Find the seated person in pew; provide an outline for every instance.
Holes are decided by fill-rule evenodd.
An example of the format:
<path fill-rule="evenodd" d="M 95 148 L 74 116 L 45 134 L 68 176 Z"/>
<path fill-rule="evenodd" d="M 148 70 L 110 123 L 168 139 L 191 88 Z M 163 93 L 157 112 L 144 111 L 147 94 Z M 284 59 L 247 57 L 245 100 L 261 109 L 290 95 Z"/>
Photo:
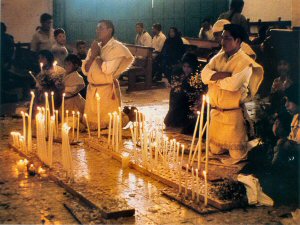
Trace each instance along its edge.
<path fill-rule="evenodd" d="M 226 24 L 222 36 L 222 51 L 212 58 L 202 71 L 201 76 L 203 83 L 208 84 L 208 95 L 210 99 L 211 107 L 211 121 L 209 126 L 210 134 L 209 140 L 210 144 L 210 151 L 214 154 L 222 154 L 229 150 L 230 159 L 221 161 L 226 164 L 233 164 L 241 161 L 247 159 L 247 151 L 246 144 L 248 140 L 247 129 L 246 125 L 244 103 L 253 99 L 256 94 L 263 79 L 264 72 L 262 67 L 258 64 L 243 51 L 241 49 L 241 43 L 246 39 L 247 34 L 241 26 L 234 24 Z"/>
<path fill-rule="evenodd" d="M 214 40 L 214 37 L 211 24 L 210 23 L 210 19 L 207 18 L 203 20 L 201 26 L 198 37 L 200 38 L 198 39 L 205 40 Z"/>
<path fill-rule="evenodd" d="M 183 57 L 181 61 L 182 67 L 179 71 L 174 71 L 173 80 L 172 78 L 171 86 L 169 106 L 169 110 L 164 120 L 165 125 L 168 127 L 182 128 L 182 133 L 188 134 L 192 134 L 195 124 L 197 116 L 196 111 L 199 110 L 201 104 L 202 96 L 205 93 L 206 89 L 200 78 L 198 70 L 199 62 L 198 64 L 197 56 L 191 53 L 186 53 Z"/>
<path fill-rule="evenodd" d="M 64 60 L 66 73 L 65 74 L 63 80 L 65 88 L 64 92 L 65 94 L 65 110 L 68 110 L 71 115 L 72 110 L 76 112 L 79 111 L 81 116 L 84 114 L 85 100 L 80 94 L 80 90 L 84 89 L 85 85 L 83 78 L 78 72 L 78 69 L 81 67 L 82 63 L 78 56 L 77 56 L 73 54 L 69 54 Z"/>
<path fill-rule="evenodd" d="M 176 27 L 170 27 L 168 35 L 168 37 L 165 42 L 162 51 L 162 61 L 163 71 L 169 82 L 171 84 L 173 67 L 176 65 L 178 65 L 184 53 L 184 46 L 181 38 L 181 34 Z"/>
<path fill-rule="evenodd" d="M 145 30 L 144 29 L 144 24 L 140 22 L 136 24 L 136 34 L 137 32 L 135 39 L 135 45 L 138 45 L 148 47 L 152 47 L 152 39 L 149 33 Z"/>
<path fill-rule="evenodd" d="M 152 48 L 154 48 L 153 55 L 153 74 L 154 80 L 159 81 L 163 80 L 162 79 L 162 75 L 163 71 L 162 70 L 162 63 L 161 52 L 165 42 L 166 38 L 166 36 L 161 32 L 162 28 L 161 24 L 157 23 L 155 24 L 153 24 L 152 31 L 153 35 L 152 44 Z"/>
<path fill-rule="evenodd" d="M 228 20 L 222 19 L 220 20 L 219 20 L 214 24 L 212 29 L 215 41 L 217 41 L 218 42 L 220 46 L 217 48 L 215 48 L 209 56 L 208 59 L 208 61 L 215 55 L 220 51 L 222 50 L 222 44 L 221 46 L 222 38 L 222 33 L 225 25 L 230 24 L 230 23 Z M 241 48 L 245 53 L 251 57 L 251 58 L 256 59 L 256 54 L 248 44 L 242 41 Z"/>

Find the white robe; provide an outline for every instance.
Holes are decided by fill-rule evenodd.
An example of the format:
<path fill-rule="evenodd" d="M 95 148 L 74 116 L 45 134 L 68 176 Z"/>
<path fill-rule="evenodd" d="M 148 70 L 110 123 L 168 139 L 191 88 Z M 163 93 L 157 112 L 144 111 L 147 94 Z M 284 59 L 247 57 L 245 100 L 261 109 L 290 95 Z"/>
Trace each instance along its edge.
<path fill-rule="evenodd" d="M 88 78 L 89 83 L 87 91 L 86 100 L 85 111 L 93 128 L 97 125 L 97 107 L 96 92 L 101 96 L 100 104 L 101 126 L 103 128 L 107 127 L 109 122 L 109 118 L 108 113 L 119 110 L 118 109 L 121 105 L 121 99 L 119 86 L 117 80 L 121 74 L 129 68 L 133 62 L 134 58 L 128 49 L 121 42 L 117 41 L 112 37 L 109 42 L 104 46 L 99 45 L 100 49 L 101 55 L 99 56 L 103 62 L 101 68 L 99 66 L 95 60 L 92 64 L 88 73 L 85 69 L 85 65 L 91 54 L 91 50 L 89 50 L 86 60 L 83 60 L 82 71 Z"/>

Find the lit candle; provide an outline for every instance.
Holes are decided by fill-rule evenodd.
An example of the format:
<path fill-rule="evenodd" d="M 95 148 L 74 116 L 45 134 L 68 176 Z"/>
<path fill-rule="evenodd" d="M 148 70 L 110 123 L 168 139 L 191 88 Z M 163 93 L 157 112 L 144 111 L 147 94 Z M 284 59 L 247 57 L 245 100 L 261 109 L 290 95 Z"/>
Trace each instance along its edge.
<path fill-rule="evenodd" d="M 109 117 L 109 123 L 108 138 L 108 146 L 110 144 L 111 140 L 111 134 L 112 128 L 111 130 L 112 122 L 112 114 L 110 113 L 108 113 Z"/>
<path fill-rule="evenodd" d="M 116 139 L 115 137 L 116 145 L 116 152 L 120 151 L 119 150 L 119 126 L 120 120 L 119 115 L 117 115 L 116 124 L 116 130 L 115 128 L 116 132 Z"/>
<path fill-rule="evenodd" d="M 196 171 L 196 188 L 195 186 L 196 190 L 197 198 L 197 202 L 199 202 L 200 189 L 199 178 L 199 172 L 197 168 Z"/>
<path fill-rule="evenodd" d="M 55 125 L 56 129 L 55 137 L 57 137 L 58 133 L 58 110 L 55 110 L 55 114 L 56 126 Z"/>
<path fill-rule="evenodd" d="M 124 169 L 128 168 L 128 167 L 130 160 L 129 153 L 125 152 L 123 153 L 122 154 L 122 169 Z"/>
<path fill-rule="evenodd" d="M 40 63 L 40 69 L 42 73 L 43 70 L 43 63 Z"/>
<path fill-rule="evenodd" d="M 65 108 L 64 110 L 65 104 L 65 93 L 63 93 L 62 98 L 62 116 L 61 120 L 62 126 L 64 123 L 64 116 Z"/>
<path fill-rule="evenodd" d="M 24 160 L 19 160 L 17 163 L 17 168 L 19 172 L 24 172 L 25 168 L 25 165 Z"/>
<path fill-rule="evenodd" d="M 26 138 L 26 119 L 25 114 L 22 110 L 21 112 L 23 123 L 23 137 Z"/>
<path fill-rule="evenodd" d="M 192 196 L 192 200 L 194 200 L 195 194 L 194 178 L 194 169 L 192 166 L 192 177 L 191 184 Z"/>
<path fill-rule="evenodd" d="M 205 198 L 204 205 L 207 206 L 208 200 L 208 189 L 207 174 L 205 170 L 203 172 L 205 184 Z"/>
<path fill-rule="evenodd" d="M 48 96 L 48 92 L 46 92 L 44 93 L 45 99 L 45 123 L 46 133 L 47 135 L 48 125 L 49 127 L 49 123 L 48 119 L 49 121 L 48 114 L 49 107 Z"/>
<path fill-rule="evenodd" d="M 50 167 L 52 167 L 53 157 L 53 135 L 55 127 L 55 116 L 51 116 L 49 130 L 48 145 L 48 149 L 47 154 L 48 154 L 47 158 L 47 162 Z"/>
<path fill-rule="evenodd" d="M 206 97 L 207 105 L 207 121 L 206 136 L 206 159 L 205 170 L 207 174 L 206 175 L 208 174 L 208 167 L 209 153 L 208 155 L 209 151 L 209 129 L 210 113 L 210 100 L 208 96 Z"/>
<path fill-rule="evenodd" d="M 197 111 L 197 117 L 196 124 L 194 130 L 193 136 L 190 148 L 189 156 L 188 161 L 189 164 L 193 162 L 191 162 L 192 152 L 194 148 L 194 143 L 196 135 L 198 129 L 198 125 L 200 118 L 200 113 L 201 112 Z"/>
<path fill-rule="evenodd" d="M 33 164 L 32 163 L 28 169 L 29 175 L 34 176 L 36 172 L 35 173 L 35 168 Z"/>
<path fill-rule="evenodd" d="M 101 114 L 100 109 L 100 96 L 97 92 L 96 94 L 97 106 L 97 113 L 98 129 L 98 138 L 100 138 L 101 132 L 101 123 L 100 112 Z"/>
<path fill-rule="evenodd" d="M 190 165 L 186 164 L 185 179 L 185 197 L 189 196 L 188 195 L 188 174 L 189 166 Z"/>
<path fill-rule="evenodd" d="M 183 165 L 183 161 L 184 149 L 184 145 L 183 144 L 181 145 L 182 149 L 181 160 L 181 165 Z"/>
<path fill-rule="evenodd" d="M 47 171 L 40 166 L 38 169 L 37 173 L 41 176 L 44 176 L 46 172 Z"/>
<path fill-rule="evenodd" d="M 31 92 L 31 99 L 29 111 L 28 122 L 28 151 L 31 152 L 32 150 L 32 113 L 34 101 L 35 96 L 34 92 L 31 91 L 30 94 Z"/>
<path fill-rule="evenodd" d="M 89 139 L 91 137 L 90 134 L 90 130 L 88 121 L 87 114 L 84 114 L 84 117 L 86 121 L 88 131 Z"/>
<path fill-rule="evenodd" d="M 203 132 L 202 134 L 203 124 L 204 112 L 206 97 L 204 94 L 203 96 L 201 109 L 201 113 L 199 132 L 199 138 L 198 155 L 198 170 L 200 170 L 201 164 L 202 148 L 202 140 Z"/>
<path fill-rule="evenodd" d="M 78 110 L 77 114 L 78 118 L 77 119 L 77 138 L 76 138 L 78 142 L 79 140 L 79 136 L 80 122 L 80 113 Z"/>
<path fill-rule="evenodd" d="M 74 140 L 75 136 L 75 111 L 72 111 L 72 140 Z"/>
<path fill-rule="evenodd" d="M 55 106 L 54 97 L 54 93 L 52 90 L 51 95 L 51 99 L 52 109 L 52 113 L 54 116 L 55 110 Z"/>
<path fill-rule="evenodd" d="M 179 195 L 182 191 L 182 190 L 181 179 L 182 181 L 181 177 L 182 175 L 181 174 L 182 170 L 182 166 L 181 163 L 177 163 L 178 168 L 179 182 Z"/>
<path fill-rule="evenodd" d="M 123 128 L 122 123 L 122 111 L 121 107 L 118 107 L 120 121 L 119 126 L 119 142 L 123 141 L 122 140 L 122 126 Z"/>

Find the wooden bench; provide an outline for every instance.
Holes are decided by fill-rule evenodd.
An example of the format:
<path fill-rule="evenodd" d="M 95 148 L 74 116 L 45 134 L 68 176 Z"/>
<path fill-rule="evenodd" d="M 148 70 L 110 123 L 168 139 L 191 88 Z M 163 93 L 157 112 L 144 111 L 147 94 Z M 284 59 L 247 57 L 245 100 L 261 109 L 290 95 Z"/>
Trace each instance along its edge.
<path fill-rule="evenodd" d="M 214 48 L 216 48 L 220 45 L 217 42 L 213 41 L 202 40 L 198 38 L 184 37 L 188 43 L 187 45 L 186 43 L 186 51 L 189 51 L 197 55 L 199 63 L 203 66 L 207 63 L 207 58 Z"/>
<path fill-rule="evenodd" d="M 152 58 L 153 48 L 140 46 L 130 44 L 126 44 L 124 45 L 128 48 L 135 58 L 135 60 L 132 66 L 122 75 L 128 77 L 128 87 L 127 91 L 129 92 L 132 91 L 150 89 L 152 86 Z M 145 82 L 141 85 L 137 83 L 137 78 L 138 76 L 142 76 L 145 78 Z"/>

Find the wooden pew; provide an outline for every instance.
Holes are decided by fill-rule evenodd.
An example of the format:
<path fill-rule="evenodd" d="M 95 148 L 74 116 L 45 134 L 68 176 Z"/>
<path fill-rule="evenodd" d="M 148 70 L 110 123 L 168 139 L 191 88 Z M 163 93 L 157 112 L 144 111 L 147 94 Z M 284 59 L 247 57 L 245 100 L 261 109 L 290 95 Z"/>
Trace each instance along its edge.
<path fill-rule="evenodd" d="M 217 47 L 220 45 L 217 42 L 213 41 L 202 40 L 198 38 L 184 37 L 189 43 L 190 45 L 194 45 L 198 47 L 199 48 L 208 49 L 212 49 Z"/>
<path fill-rule="evenodd" d="M 127 71 L 122 75 L 128 76 L 128 92 L 132 91 L 150 89 L 152 86 L 152 58 L 153 48 L 140 46 L 130 44 L 126 44 L 124 45 L 128 48 L 135 58 L 135 62 L 134 63 L 128 71 Z M 145 77 L 145 81 L 143 85 L 141 86 L 137 84 L 136 80 L 137 76 L 143 76 Z"/>

